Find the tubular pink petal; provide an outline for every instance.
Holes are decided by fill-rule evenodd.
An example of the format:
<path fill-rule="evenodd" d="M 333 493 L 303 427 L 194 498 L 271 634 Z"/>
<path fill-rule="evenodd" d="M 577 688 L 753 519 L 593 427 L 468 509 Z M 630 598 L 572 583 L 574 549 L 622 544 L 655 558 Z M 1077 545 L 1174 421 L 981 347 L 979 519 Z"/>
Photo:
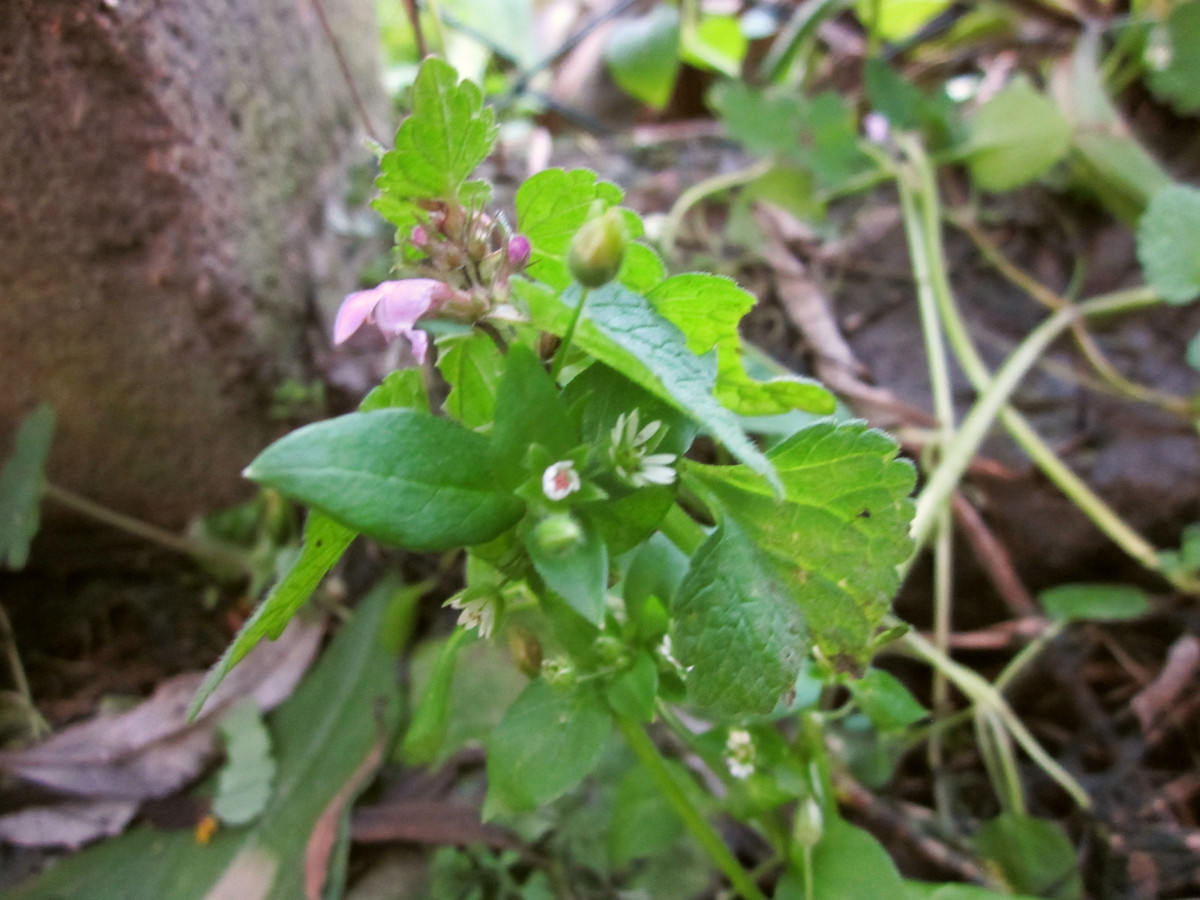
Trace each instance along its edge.
<path fill-rule="evenodd" d="M 335 345 L 343 343 L 365 323 L 372 320 L 372 314 L 378 302 L 377 288 L 353 293 L 347 296 L 339 308 L 334 322 L 333 337 Z"/>

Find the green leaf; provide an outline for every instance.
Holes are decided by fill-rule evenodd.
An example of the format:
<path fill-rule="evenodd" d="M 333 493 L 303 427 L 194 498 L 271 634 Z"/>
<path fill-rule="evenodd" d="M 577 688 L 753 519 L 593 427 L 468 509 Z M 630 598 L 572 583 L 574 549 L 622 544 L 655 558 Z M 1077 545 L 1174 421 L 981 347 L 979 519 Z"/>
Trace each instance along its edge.
<path fill-rule="evenodd" d="M 743 431 L 735 415 L 720 404 L 712 394 L 716 379 L 716 364 L 712 356 L 699 357 L 692 353 L 681 330 L 657 313 L 646 298 L 612 282 L 588 293 L 585 314 L 574 336 L 575 343 L 602 362 L 626 375 L 632 381 L 684 412 L 721 442 L 731 453 L 776 486 L 778 481 L 768 461 Z M 562 299 L 527 283 L 521 291 L 528 303 L 535 326 L 556 334 L 564 334 L 572 313 L 563 301 L 579 303 L 579 288 L 571 288 Z"/>
<path fill-rule="evenodd" d="M 880 57 L 870 57 L 864 66 L 864 84 L 870 108 L 886 117 L 892 127 L 901 130 L 921 130 L 932 148 L 944 147 L 955 136 L 960 127 L 957 107 L 943 90 L 930 96 Z"/>
<path fill-rule="evenodd" d="M 531 446 L 542 446 L 556 461 L 579 443 L 578 434 L 552 379 L 532 350 L 521 344 L 514 344 L 509 349 L 497 394 L 492 444 L 498 465 L 503 472 L 510 473 L 519 481 L 521 467 Z"/>
<path fill-rule="evenodd" d="M 1138 224 L 1137 239 L 1138 256 L 1150 285 L 1163 299 L 1175 304 L 1188 303 L 1200 295 L 1200 190 L 1180 184 L 1172 184 L 1155 193 Z"/>
<path fill-rule="evenodd" d="M 400 749 L 401 758 L 410 765 L 424 765 L 433 762 L 444 744 L 450 717 L 450 695 L 459 653 L 470 632 L 458 627 L 441 645 L 422 691 Z"/>
<path fill-rule="evenodd" d="M 975 835 L 975 843 L 980 854 L 1000 868 L 1007 882 L 1015 891 L 1053 900 L 1079 900 L 1083 895 L 1083 883 L 1077 868 L 1077 854 L 1072 842 L 1056 823 L 1013 813 L 1004 813 L 982 826 Z"/>
<path fill-rule="evenodd" d="M 1152 91 L 1170 104 L 1180 115 L 1187 115 L 1200 110 L 1200 93 L 1195 89 L 1200 80 L 1200 2 L 1191 0 L 1172 5 L 1164 26 L 1152 34 L 1152 50 L 1147 54 L 1149 70 L 1147 82 Z M 1165 59 L 1165 65 L 1160 64 Z"/>
<path fill-rule="evenodd" d="M 618 673 L 606 687 L 605 696 L 610 706 L 618 717 L 634 721 L 648 723 L 654 720 L 655 712 L 655 703 L 658 693 L 658 673 L 656 663 L 649 653 L 641 652 L 635 658 L 632 665 Z"/>
<path fill-rule="evenodd" d="M 1009 892 L 1002 892 L 973 885 L 957 884 L 923 883 L 910 880 L 905 880 L 908 900 L 1037 900 L 1026 894 L 1015 895 Z"/>
<path fill-rule="evenodd" d="M 697 28 L 684 30 L 681 35 L 681 55 L 684 61 L 697 68 L 714 70 L 730 78 L 738 78 L 749 47 L 749 42 L 737 17 L 731 15 L 707 14 L 702 16 Z"/>
<path fill-rule="evenodd" d="M 248 698 L 237 703 L 222 716 L 218 726 L 224 740 L 226 759 L 217 775 L 216 792 L 213 799 L 212 811 L 222 822 L 231 825 L 244 825 L 256 819 L 264 810 L 269 802 L 276 772 L 276 763 L 272 753 L 271 737 L 255 702 Z"/>
<path fill-rule="evenodd" d="M 633 861 L 659 855 L 685 832 L 683 823 L 647 770 L 641 765 L 631 767 L 616 784 L 612 816 L 607 833 L 607 849 L 610 862 L 614 867 L 622 867 Z M 667 764 L 673 769 L 677 783 L 685 784 L 691 782 L 691 775 L 671 759 Z"/>
<path fill-rule="evenodd" d="M 776 900 L 803 900 L 806 896 L 823 900 L 882 900 L 886 898 L 908 899 L 906 887 L 888 853 L 872 835 L 839 819 L 827 823 L 823 836 L 813 849 L 811 862 L 812 874 L 812 892 L 806 894 L 803 874 L 790 867 L 775 894 Z"/>
<path fill-rule="evenodd" d="M 383 409 L 368 413 L 354 413 L 301 428 L 266 448 L 246 470 L 246 476 L 320 510 L 368 536 L 412 550 L 441 551 L 492 540 L 513 525 L 521 516 L 523 504 L 509 493 L 498 489 L 498 478 L 493 470 L 490 440 L 454 422 L 410 410 Z"/>
<path fill-rule="evenodd" d="M 315 831 L 322 820 L 337 833 L 343 828 L 354 796 L 368 782 L 399 719 L 400 708 L 394 658 L 377 638 L 384 613 L 397 584 L 383 584 L 363 600 L 300 687 L 271 717 L 270 727 L 278 766 L 274 793 L 259 820 L 252 827 L 220 829 L 207 845 L 199 845 L 192 830 L 165 831 L 146 825 L 61 861 L 38 879 L 4 896 L 24 900 L 60 900 L 65 897 L 85 897 L 89 900 L 160 900 L 164 898 L 252 897 L 256 900 L 294 900 L 305 895 L 305 861 Z"/>
<path fill-rule="evenodd" d="M 44 468 L 51 444 L 55 425 L 55 415 L 50 405 L 42 404 L 23 420 L 17 432 L 13 449 L 0 474 L 0 561 L 13 570 L 23 568 L 28 559 L 30 544 L 39 529 L 40 503 L 45 485 Z"/>
<path fill-rule="evenodd" d="M 886 41 L 901 42 L 915 34 L 921 27 L 950 6 L 950 0 L 888 0 L 882 3 L 876 3 L 871 0 L 856 0 L 855 7 L 860 20 Z"/>
<path fill-rule="evenodd" d="M 358 533 L 315 510 L 309 513 L 305 526 L 302 546 L 271 591 L 241 628 L 233 641 L 209 671 L 189 707 L 188 717 L 195 717 L 207 699 L 233 667 L 251 651 L 261 638 L 275 639 L 282 633 L 292 618 L 314 592 L 324 576 L 340 558 Z"/>
<path fill-rule="evenodd" d="M 504 360 L 491 337 L 480 330 L 443 339 L 438 342 L 439 352 L 437 366 L 443 377 L 451 387 L 444 404 L 446 413 L 471 428 L 477 428 L 493 421 L 497 387 L 504 365 Z"/>
<path fill-rule="evenodd" d="M 1110 621 L 1120 621 L 1138 618 L 1149 612 L 1149 600 L 1142 590 L 1132 585 L 1102 584 L 1079 584 L 1061 585 L 1039 593 L 1038 599 L 1049 616 L 1056 621 L 1067 622 L 1083 620 Z"/>
<path fill-rule="evenodd" d="M 582 440 L 601 448 L 610 441 L 612 432 L 620 417 L 637 411 L 640 423 L 661 422 L 666 430 L 656 451 L 681 455 L 688 451 L 697 429 L 686 415 L 614 369 L 602 363 L 594 363 L 567 384 L 562 393 L 563 402 L 579 415 Z"/>
<path fill-rule="evenodd" d="M 412 408 L 426 413 L 430 412 L 429 400 L 422 371 L 417 367 L 390 372 L 361 402 L 358 408 L 361 413 L 387 408 Z"/>
<path fill-rule="evenodd" d="M 492 109 L 484 107 L 480 89 L 470 81 L 460 82 L 453 68 L 439 59 L 429 57 L 422 64 L 412 89 L 412 114 L 400 125 L 393 148 L 384 155 L 380 163 L 381 173 L 376 183 L 388 202 L 376 204 L 381 212 L 401 229 L 417 219 L 417 211 L 410 201 L 426 198 L 467 205 L 479 205 L 486 201 L 488 192 L 486 183 L 466 181 L 491 151 L 498 132 Z"/>
<path fill-rule="evenodd" d="M 694 485 L 702 496 L 711 495 L 749 534 L 754 541 L 797 577 L 789 579 L 815 640 L 830 659 L 854 672 L 868 657 L 875 629 L 879 626 L 900 583 L 897 568 L 912 552 L 908 530 L 914 509 L 909 497 L 915 482 L 914 468 L 906 460 L 896 460 L 898 447 L 892 438 L 859 422 L 837 423 L 824 420 L 799 431 L 768 454 L 786 490 L 781 502 L 745 467 L 715 467 L 684 463 L 681 472 L 685 485 Z"/>
<path fill-rule="evenodd" d="M 1200 331 L 1188 342 L 1186 353 L 1186 359 L 1189 365 L 1200 372 Z"/>
<path fill-rule="evenodd" d="M 755 381 L 747 374 L 742 361 L 743 350 L 738 324 L 754 305 L 756 299 L 730 279 L 716 275 L 694 273 L 675 276 L 660 283 L 646 295 L 656 311 L 682 331 L 692 353 L 699 356 L 717 349 L 717 369 L 716 396 L 725 406 L 742 415 L 759 416 L 773 415 L 797 409 L 823 415 L 832 413 L 836 405 L 833 396 L 816 381 L 798 376 L 776 378 L 765 382 Z"/>
<path fill-rule="evenodd" d="M 583 535 L 582 539 L 569 548 L 556 550 L 543 547 L 536 538 L 537 524 L 527 518 L 523 536 L 526 548 L 537 572 L 551 590 L 560 595 L 570 607 L 590 622 L 599 625 L 603 622 L 606 608 L 605 599 L 608 577 L 608 549 L 598 530 L 585 516 L 575 516 Z"/>
<path fill-rule="evenodd" d="M 697 551 L 672 603 L 672 639 L 675 655 L 683 666 L 690 698 L 710 714 L 733 718 L 770 713 L 795 682 L 808 647 L 804 617 L 782 570 L 766 557 L 745 532 L 733 520 L 725 520 Z"/>
<path fill-rule="evenodd" d="M 633 97 L 657 110 L 663 109 L 669 100 L 673 90 L 679 65 L 680 14 L 674 6 L 659 4 L 641 17 L 620 19 L 612 26 L 604 47 L 604 59 L 616 84 Z"/>
<path fill-rule="evenodd" d="M 871 166 L 870 160 L 858 149 L 857 123 L 850 103 L 833 92 L 824 92 L 813 98 L 804 97 L 791 90 L 778 87 L 757 88 L 740 81 L 719 82 L 710 92 L 709 102 L 716 110 L 730 135 L 756 155 L 783 159 L 810 171 L 824 186 L 835 186 Z"/>
<path fill-rule="evenodd" d="M 569 245 L 575 234 L 591 214 L 595 203 L 599 201 L 606 206 L 614 206 L 620 203 L 623 193 L 612 183 L 598 181 L 595 172 L 579 169 L 567 171 L 560 169 L 548 169 L 534 175 L 521 185 L 514 199 L 519 230 L 531 242 L 531 257 L 526 269 L 530 276 L 556 288 L 565 288 L 572 280 L 566 261 Z M 640 229 L 630 231 L 631 238 L 640 235 Z"/>
<path fill-rule="evenodd" d="M 863 712 L 879 730 L 901 729 L 920 721 L 928 716 L 928 712 L 899 680 L 885 670 L 871 668 L 861 678 L 848 681 L 847 686 Z"/>
<path fill-rule="evenodd" d="M 1035 180 L 1066 156 L 1071 144 L 1071 127 L 1057 107 L 1024 78 L 1019 77 L 991 98 L 979 109 L 970 123 L 966 144 L 967 164 L 973 178 L 980 187 L 989 191 L 1008 191 Z"/>
<path fill-rule="evenodd" d="M 484 813 L 485 820 L 502 811 L 515 812 L 544 806 L 575 786 L 589 773 L 600 758 L 611 730 L 611 717 L 596 695 L 585 690 L 561 691 L 539 678 L 531 682 L 508 710 L 489 740 L 487 760 L 488 792 Z"/>

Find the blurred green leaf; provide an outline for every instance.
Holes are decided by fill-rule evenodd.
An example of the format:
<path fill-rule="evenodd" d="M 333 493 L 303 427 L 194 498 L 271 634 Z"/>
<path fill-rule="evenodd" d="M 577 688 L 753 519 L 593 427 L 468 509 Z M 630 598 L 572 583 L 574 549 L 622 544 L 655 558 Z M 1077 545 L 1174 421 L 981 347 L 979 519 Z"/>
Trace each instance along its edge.
<path fill-rule="evenodd" d="M 1052 102 L 1030 84 L 1027 79 L 1020 76 L 986 102 L 970 121 L 965 148 L 967 165 L 975 182 L 986 191 L 1007 191 L 1028 183 L 1043 175 L 1056 163 L 1065 157 L 1071 144 L 1070 125 Z"/>
<path fill-rule="evenodd" d="M 628 769 L 617 783 L 613 804 L 613 812 L 607 835 L 607 851 L 612 865 L 618 867 L 662 852 L 684 833 L 684 825 L 646 769 L 638 764 Z M 691 776 L 678 764 L 670 760 L 669 765 L 674 769 L 677 783 L 690 783 Z"/>
<path fill-rule="evenodd" d="M 871 668 L 861 678 L 848 680 L 847 686 L 863 712 L 879 730 L 901 729 L 920 721 L 928 716 L 928 712 L 899 680 L 885 670 Z"/>
<path fill-rule="evenodd" d="M 218 727 L 225 744 L 225 760 L 217 775 L 216 791 L 213 799 L 212 812 L 226 825 L 242 825 L 250 823 L 262 813 L 269 802 L 276 773 L 276 762 L 272 754 L 271 737 L 256 703 L 249 698 L 237 703 L 221 717 Z"/>
<path fill-rule="evenodd" d="M 504 364 L 504 360 L 491 337 L 482 331 L 473 331 L 464 335 L 458 335 L 440 340 L 437 368 L 451 387 L 443 406 L 449 415 L 468 427 L 475 428 L 491 422 L 494 414 L 495 394 Z"/>
<path fill-rule="evenodd" d="M 861 21 L 877 35 L 887 41 L 900 42 L 912 36 L 928 22 L 951 5 L 950 0 L 882 0 L 856 0 L 855 9 Z"/>
<path fill-rule="evenodd" d="M 1110 621 L 1119 621 L 1137 618 L 1149 612 L 1149 601 L 1142 589 L 1130 585 L 1077 583 L 1062 585 L 1044 591 L 1037 597 L 1051 619 L 1064 622 L 1083 620 Z"/>
<path fill-rule="evenodd" d="M 671 96 L 679 66 L 680 17 L 677 8 L 667 4 L 657 4 L 644 16 L 620 19 L 612 26 L 604 46 L 604 59 L 616 83 L 625 91 L 638 100 L 658 110 L 665 107 Z"/>
<path fill-rule="evenodd" d="M 1200 190 L 1181 184 L 1171 184 L 1154 194 L 1138 224 L 1137 237 L 1138 256 L 1149 284 L 1164 299 L 1173 304 L 1188 303 L 1200 295 Z"/>
<path fill-rule="evenodd" d="M 1187 115 L 1200 110 L 1200 92 L 1196 89 L 1200 81 L 1200 1 L 1191 1 L 1172 4 L 1165 23 L 1156 31 L 1147 56 L 1148 71 L 1147 82 L 1152 91 L 1168 103 L 1180 114 Z"/>
<path fill-rule="evenodd" d="M 423 373 L 418 367 L 394 371 L 385 376 L 382 382 L 368 393 L 358 406 L 359 411 L 367 412 L 385 408 L 412 408 L 428 413 L 430 409 L 428 396 Z"/>
<path fill-rule="evenodd" d="M 42 404 L 23 420 L 17 432 L 13 448 L 0 474 L 0 562 L 15 570 L 23 568 L 28 559 L 30 544 L 39 529 L 40 505 L 45 485 L 44 469 L 51 444 L 55 425 L 55 415 L 50 405 Z"/>
<path fill-rule="evenodd" d="M 1083 896 L 1083 883 L 1077 868 L 1077 855 L 1075 847 L 1059 826 L 1049 821 L 1011 813 L 1004 813 L 985 824 L 976 832 L 975 843 L 979 853 L 1001 870 L 1006 881 L 1014 891 L 1052 900 L 1080 900 Z"/>
<path fill-rule="evenodd" d="M 498 812 L 534 809 L 554 800 L 579 783 L 593 768 L 603 751 L 611 730 L 611 716 L 598 697 L 585 689 L 570 691 L 557 689 L 540 677 L 531 682 L 508 710 L 490 737 L 487 757 L 488 793 L 484 811 L 485 820 Z"/>

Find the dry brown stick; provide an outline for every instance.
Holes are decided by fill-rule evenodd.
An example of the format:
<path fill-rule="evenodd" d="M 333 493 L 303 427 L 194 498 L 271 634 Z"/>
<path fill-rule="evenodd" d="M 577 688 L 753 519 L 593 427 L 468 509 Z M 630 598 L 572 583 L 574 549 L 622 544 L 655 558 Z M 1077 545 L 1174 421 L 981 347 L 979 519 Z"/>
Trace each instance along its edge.
<path fill-rule="evenodd" d="M 350 93 L 358 114 L 369 137 L 377 143 L 382 143 L 376 131 L 343 52 L 340 43 L 334 33 L 323 5 L 323 0 L 312 0 L 313 6 L 316 11 L 323 30 L 329 42 L 344 80 Z"/>
<path fill-rule="evenodd" d="M 1040 610 L 1018 575 L 1007 550 L 996 537 L 975 508 L 960 492 L 956 491 L 951 498 L 954 516 L 987 576 L 1014 616 L 1018 618 L 1040 616 Z"/>

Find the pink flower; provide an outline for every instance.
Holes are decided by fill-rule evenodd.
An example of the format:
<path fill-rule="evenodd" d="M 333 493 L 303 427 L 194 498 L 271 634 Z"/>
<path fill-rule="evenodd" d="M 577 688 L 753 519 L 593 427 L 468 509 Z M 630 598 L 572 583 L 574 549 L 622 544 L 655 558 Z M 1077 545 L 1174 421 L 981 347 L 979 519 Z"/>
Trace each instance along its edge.
<path fill-rule="evenodd" d="M 416 329 L 415 324 L 423 316 L 439 307 L 455 293 L 450 286 L 438 280 L 425 278 L 414 278 L 396 281 L 386 281 L 374 288 L 353 293 L 344 300 L 336 316 L 334 326 L 334 344 L 342 344 L 365 323 L 374 324 L 389 342 L 400 336 L 407 338 L 417 362 L 424 362 L 429 340 L 425 332 Z"/>
<path fill-rule="evenodd" d="M 530 259 L 531 251 L 531 244 L 528 238 L 522 234 L 515 234 L 509 239 L 507 250 L 507 258 L 510 265 L 515 269 L 522 269 Z"/>

